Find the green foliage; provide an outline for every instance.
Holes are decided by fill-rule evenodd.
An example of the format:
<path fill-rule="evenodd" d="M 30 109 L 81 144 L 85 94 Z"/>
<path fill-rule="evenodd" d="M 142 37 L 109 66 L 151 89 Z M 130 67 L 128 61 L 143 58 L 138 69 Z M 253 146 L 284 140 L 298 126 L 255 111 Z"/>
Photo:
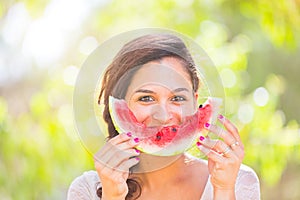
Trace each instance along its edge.
<path fill-rule="evenodd" d="M 83 40 L 90 35 L 99 43 L 118 33 L 138 28 L 153 27 L 160 27 L 172 29 L 191 37 L 207 52 L 219 71 L 226 92 L 225 113 L 238 127 L 246 149 L 246 156 L 244 162 L 254 168 L 261 179 L 263 198 L 295 199 L 300 197 L 299 191 L 289 195 L 289 187 L 294 180 L 286 178 L 287 184 L 282 184 L 283 176 L 290 170 L 300 165 L 299 111 L 297 110 L 300 97 L 299 89 L 300 81 L 299 77 L 300 7 L 299 1 L 271 1 L 259 0 L 247 1 L 233 0 L 195 1 L 191 0 L 143 1 L 138 0 L 126 1 L 116 0 L 96 5 L 95 1 L 86 1 L 82 4 L 76 4 L 81 1 L 58 4 L 66 1 L 38 1 L 34 0 L 16 1 L 3 0 L 0 4 L 0 22 L 1 26 L 0 55 L 0 190 L 1 199 L 64 199 L 70 182 L 84 171 L 93 168 L 93 160 L 81 145 L 81 142 L 76 134 L 72 113 L 72 99 L 73 88 L 68 76 L 68 66 L 81 66 L 87 55 L 81 51 Z M 47 19 L 45 28 L 51 25 L 56 30 L 45 38 L 38 38 L 39 34 L 34 35 L 38 42 L 43 41 L 43 48 L 34 52 L 38 55 L 20 59 L 20 55 L 33 52 L 22 52 L 27 35 L 35 19 Z M 51 37 L 60 31 L 65 35 L 61 48 L 65 48 L 59 58 L 48 63 L 40 61 L 41 53 L 52 47 Z M 13 27 L 23 27 L 18 22 L 26 12 L 31 21 L 20 30 Z M 17 80 L 1 79 L 6 76 L 19 77 Z M 300 173 L 294 169 L 292 179 Z M 51 8 L 56 11 L 51 16 Z M 80 19 L 77 14 L 84 13 Z M 57 19 L 57 13 L 63 14 Z M 51 54 L 62 49 L 55 49 Z M 14 19 L 13 15 L 21 17 Z M 86 8 L 85 12 L 79 8 Z M 34 47 L 38 44 L 30 44 Z M 15 63 L 9 63 L 21 59 Z M 50 40 L 49 45 L 46 40 Z"/>
<path fill-rule="evenodd" d="M 84 169 L 92 168 L 92 162 L 86 152 L 82 149 L 72 126 L 67 127 L 59 119 L 59 115 L 63 107 L 68 105 L 60 105 L 60 108 L 54 108 L 50 106 L 48 102 L 49 94 L 47 90 L 42 90 L 31 97 L 30 106 L 28 111 L 17 116 L 13 116 L 7 113 L 7 106 L 5 100 L 1 98 L 0 108 L 1 112 L 0 149 L 1 168 L 0 179 L 0 196 L 15 199 L 60 199 L 65 198 L 65 192 L 73 177 L 77 176 Z M 66 113 L 68 117 L 72 118 L 71 113 Z"/>

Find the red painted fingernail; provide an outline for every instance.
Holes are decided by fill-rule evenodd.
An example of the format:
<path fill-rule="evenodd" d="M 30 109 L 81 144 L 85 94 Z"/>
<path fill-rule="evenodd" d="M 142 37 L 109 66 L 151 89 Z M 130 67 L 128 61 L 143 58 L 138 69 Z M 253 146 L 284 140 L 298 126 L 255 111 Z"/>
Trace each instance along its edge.
<path fill-rule="evenodd" d="M 201 146 L 201 143 L 199 142 L 196 143 L 197 146 Z"/>
<path fill-rule="evenodd" d="M 136 149 L 135 148 L 136 153 L 140 153 L 140 150 Z"/>
<path fill-rule="evenodd" d="M 129 137 L 133 136 L 132 135 L 131 132 L 128 132 L 126 135 Z"/>
<path fill-rule="evenodd" d="M 222 120 L 224 119 L 224 116 L 220 114 L 218 117 L 221 121 Z"/>
<path fill-rule="evenodd" d="M 200 138 L 200 141 L 202 141 L 206 138 L 204 136 L 200 136 L 199 140 Z"/>
<path fill-rule="evenodd" d="M 134 142 L 138 143 L 139 142 L 139 138 L 134 138 Z"/>
<path fill-rule="evenodd" d="M 207 128 L 211 127 L 210 126 L 210 124 L 209 123 L 205 123 L 204 127 L 205 126 Z"/>

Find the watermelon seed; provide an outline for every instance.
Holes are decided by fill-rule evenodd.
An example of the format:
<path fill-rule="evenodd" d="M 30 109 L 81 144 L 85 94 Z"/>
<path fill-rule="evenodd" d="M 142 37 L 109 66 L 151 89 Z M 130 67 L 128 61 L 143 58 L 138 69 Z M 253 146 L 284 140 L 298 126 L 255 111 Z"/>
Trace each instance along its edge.
<path fill-rule="evenodd" d="M 177 132 L 177 130 L 174 126 L 172 129 L 173 132 Z"/>
<path fill-rule="evenodd" d="M 156 139 L 158 142 L 161 138 L 161 136 L 159 135 L 158 136 L 157 134 Z"/>
<path fill-rule="evenodd" d="M 201 104 L 200 103 L 199 108 L 202 108 L 204 106 Z"/>

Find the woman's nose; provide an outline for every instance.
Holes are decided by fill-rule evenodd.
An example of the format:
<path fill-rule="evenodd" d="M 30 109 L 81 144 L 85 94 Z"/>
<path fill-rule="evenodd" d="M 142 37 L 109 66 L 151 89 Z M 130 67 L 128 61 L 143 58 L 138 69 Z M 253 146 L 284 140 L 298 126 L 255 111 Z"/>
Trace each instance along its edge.
<path fill-rule="evenodd" d="M 172 119 L 172 114 L 169 108 L 165 105 L 158 105 L 154 107 L 153 113 L 152 118 L 153 116 L 153 120 L 155 120 L 162 124 L 168 124 Z"/>

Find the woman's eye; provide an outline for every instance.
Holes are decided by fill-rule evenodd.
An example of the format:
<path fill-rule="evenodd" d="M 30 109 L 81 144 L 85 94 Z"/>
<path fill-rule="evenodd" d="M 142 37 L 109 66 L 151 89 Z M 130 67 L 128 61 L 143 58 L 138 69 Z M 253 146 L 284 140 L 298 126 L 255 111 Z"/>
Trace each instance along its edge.
<path fill-rule="evenodd" d="M 154 101 L 154 98 L 150 96 L 144 96 L 140 98 L 139 97 L 139 101 L 146 102 L 150 102 Z"/>
<path fill-rule="evenodd" d="M 172 98 L 172 101 L 177 101 L 175 102 L 182 101 L 186 101 L 186 98 L 181 96 L 176 96 Z"/>

